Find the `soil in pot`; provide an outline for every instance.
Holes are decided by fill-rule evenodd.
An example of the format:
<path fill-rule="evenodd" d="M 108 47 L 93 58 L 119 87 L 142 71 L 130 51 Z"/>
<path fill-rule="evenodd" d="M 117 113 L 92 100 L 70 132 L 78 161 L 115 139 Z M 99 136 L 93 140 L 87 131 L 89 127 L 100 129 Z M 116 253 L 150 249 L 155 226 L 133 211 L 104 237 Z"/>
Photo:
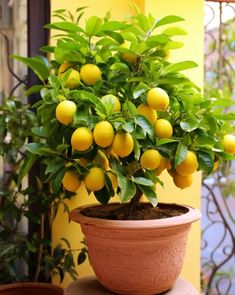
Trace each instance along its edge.
<path fill-rule="evenodd" d="M 101 206 L 99 205 L 83 209 L 81 213 L 86 216 L 95 218 L 113 220 L 142 220 L 161 219 L 165 218 L 178 216 L 187 213 L 188 209 L 184 207 L 177 205 L 171 204 L 171 206 L 164 204 L 160 204 L 154 208 L 151 204 L 147 203 L 140 203 L 136 205 L 135 210 L 130 212 L 130 207 L 126 204 L 109 204 L 109 206 Z"/>
<path fill-rule="evenodd" d="M 64 293 L 63 289 L 57 286 L 51 284 L 41 283 L 14 283 L 16 284 L 12 284 L 4 285 L 0 286 L 0 295 L 63 295 Z"/>

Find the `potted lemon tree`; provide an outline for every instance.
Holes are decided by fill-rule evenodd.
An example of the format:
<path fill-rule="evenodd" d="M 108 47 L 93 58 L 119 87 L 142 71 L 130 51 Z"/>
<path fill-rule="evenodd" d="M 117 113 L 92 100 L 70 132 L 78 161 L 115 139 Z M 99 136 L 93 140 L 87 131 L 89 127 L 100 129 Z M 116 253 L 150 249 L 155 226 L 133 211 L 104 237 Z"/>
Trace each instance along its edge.
<path fill-rule="evenodd" d="M 163 292 L 171 288 L 181 271 L 188 233 L 191 223 L 200 218 L 200 213 L 195 209 L 186 206 L 171 204 L 158 204 L 156 185 L 162 185 L 161 174 L 163 170 L 167 169 L 177 187 L 183 189 L 192 185 L 194 172 L 201 170 L 207 175 L 213 171 L 214 163 L 218 158 L 231 159 L 235 151 L 235 136 L 223 132 L 223 110 L 218 100 L 203 96 L 199 88 L 186 76 L 180 72 L 197 66 L 193 61 L 184 61 L 172 64 L 168 59 L 171 50 L 179 48 L 184 44 L 173 40 L 174 35 L 187 34 L 184 30 L 176 26 L 164 28 L 165 25 L 182 21 L 181 17 L 173 15 L 158 19 L 138 13 L 124 22 L 113 20 L 109 13 L 103 18 L 91 16 L 82 28 L 79 23 L 85 8 L 79 8 L 77 21 L 64 10 L 55 11 L 60 20 L 45 27 L 61 31 L 56 46 L 46 46 L 41 49 L 53 53 L 53 57 L 50 62 L 51 70 L 49 75 L 43 76 L 43 66 L 35 67 L 35 63 L 30 63 L 30 59 L 23 59 L 39 76 L 45 85 L 39 86 L 42 98 L 35 106 L 40 124 L 36 132 L 37 140 L 27 145 L 28 155 L 19 175 L 24 176 L 36 160 L 40 160 L 44 168 L 42 173 L 44 181 L 51 185 L 51 190 L 59 196 L 66 190 L 75 195 L 83 181 L 88 192 L 94 194 L 100 205 L 73 210 L 70 215 L 72 220 L 79 222 L 86 237 L 89 254 L 94 270 L 100 282 L 108 289 L 119 294 L 154 294 Z M 113 195 L 119 195 L 120 203 L 111 203 Z"/>

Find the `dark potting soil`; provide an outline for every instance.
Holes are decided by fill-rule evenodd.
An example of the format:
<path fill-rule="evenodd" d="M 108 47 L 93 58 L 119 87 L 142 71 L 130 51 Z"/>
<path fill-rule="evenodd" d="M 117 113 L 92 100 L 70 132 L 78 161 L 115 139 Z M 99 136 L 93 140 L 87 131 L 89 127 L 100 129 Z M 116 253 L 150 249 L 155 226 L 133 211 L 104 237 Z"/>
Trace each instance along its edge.
<path fill-rule="evenodd" d="M 141 220 L 160 219 L 177 216 L 187 213 L 188 209 L 184 207 L 178 205 L 172 204 L 158 204 L 158 206 L 154 208 L 148 203 L 139 203 L 134 210 L 130 211 L 130 207 L 126 204 L 111 204 L 104 206 L 99 205 L 83 209 L 81 213 L 86 216 L 96 218 L 102 219 L 117 220 Z"/>

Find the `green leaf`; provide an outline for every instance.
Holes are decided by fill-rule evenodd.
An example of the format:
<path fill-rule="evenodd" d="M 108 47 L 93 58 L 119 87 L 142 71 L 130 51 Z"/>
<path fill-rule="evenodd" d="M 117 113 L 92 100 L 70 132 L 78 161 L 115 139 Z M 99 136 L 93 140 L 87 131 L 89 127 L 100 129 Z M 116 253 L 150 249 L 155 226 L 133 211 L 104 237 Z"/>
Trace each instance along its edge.
<path fill-rule="evenodd" d="M 187 154 L 187 147 L 180 142 L 179 141 L 177 148 L 175 158 L 175 166 L 177 166 L 186 158 Z"/>
<path fill-rule="evenodd" d="M 133 96 L 135 100 L 136 98 L 140 97 L 143 93 L 145 93 L 149 90 L 149 86 L 146 84 L 142 82 L 140 82 L 135 88 L 133 92 Z"/>
<path fill-rule="evenodd" d="M 129 65 L 127 65 L 124 63 L 118 62 L 116 62 L 112 64 L 110 68 L 112 71 L 120 71 L 126 73 L 128 73 L 129 75 L 130 70 L 128 66 Z"/>
<path fill-rule="evenodd" d="M 208 126 L 209 127 L 212 134 L 214 134 L 216 132 L 218 125 L 218 123 L 216 119 L 213 115 L 209 114 L 205 114 L 205 118 L 207 122 Z"/>
<path fill-rule="evenodd" d="M 129 28 L 131 25 L 123 23 L 124 22 L 114 21 L 109 21 L 107 22 L 106 22 L 101 26 L 100 31 L 112 31 L 123 30 Z"/>
<path fill-rule="evenodd" d="M 53 253 L 53 257 L 55 260 L 55 264 L 59 264 L 63 258 L 64 256 L 65 251 L 66 250 L 62 249 L 61 245 L 58 245 L 54 248 Z"/>
<path fill-rule="evenodd" d="M 152 181 L 146 178 L 142 177 L 133 177 L 132 175 L 132 181 L 137 184 L 139 184 L 145 186 L 153 186 L 154 184 Z"/>
<path fill-rule="evenodd" d="M 191 61 L 184 61 L 182 62 L 174 63 L 167 66 L 163 69 L 162 74 L 163 75 L 165 75 L 171 72 L 176 72 L 189 69 L 194 68 L 198 66 L 195 62 Z"/>
<path fill-rule="evenodd" d="M 121 202 L 123 203 L 128 201 L 133 198 L 136 192 L 136 187 L 132 181 L 124 176 L 120 173 L 117 173 L 119 186 L 121 191 L 120 194 Z"/>
<path fill-rule="evenodd" d="M 30 143 L 28 144 L 27 144 L 26 148 L 29 152 L 33 154 L 37 154 L 39 149 L 40 148 L 44 145 L 40 143 Z"/>
<path fill-rule="evenodd" d="M 169 36 L 182 35 L 186 35 L 188 34 L 187 31 L 186 31 L 183 29 L 179 27 L 170 27 L 166 28 L 165 30 L 163 30 L 162 34 L 171 35 Z"/>
<path fill-rule="evenodd" d="M 173 139 L 169 138 L 171 139 L 164 138 L 166 139 L 161 139 L 157 141 L 157 146 L 159 146 L 173 142 L 177 142 L 179 140 Z"/>
<path fill-rule="evenodd" d="M 104 188 L 98 191 L 95 191 L 94 194 L 98 202 L 102 204 L 103 205 L 107 205 L 107 204 L 109 201 L 112 195 L 111 195 L 109 190 L 108 189 L 106 185 Z"/>
<path fill-rule="evenodd" d="M 41 137 L 46 137 L 47 135 L 43 127 L 42 126 L 40 127 L 36 127 L 32 128 L 32 131 L 34 135 Z"/>
<path fill-rule="evenodd" d="M 69 269 L 74 266 L 74 262 L 72 253 L 71 252 L 67 252 L 66 256 L 65 254 L 64 263 L 64 268 L 68 270 Z"/>
<path fill-rule="evenodd" d="M 47 24 L 43 27 L 49 29 L 55 29 L 64 31 L 69 32 L 76 32 L 78 31 L 83 32 L 83 30 L 79 26 L 74 23 L 70 22 L 57 22 L 55 23 Z"/>
<path fill-rule="evenodd" d="M 124 39 L 121 34 L 118 33 L 113 31 L 104 31 L 105 34 L 109 36 L 120 44 L 124 43 L 125 40 Z"/>
<path fill-rule="evenodd" d="M 155 35 L 157 36 L 152 36 L 147 39 L 146 44 L 151 47 L 155 47 L 160 45 L 163 44 L 164 44 L 170 41 L 170 38 L 166 35 Z"/>
<path fill-rule="evenodd" d="M 147 32 L 149 29 L 149 24 L 147 16 L 146 16 L 143 14 L 138 14 L 137 17 L 140 28 L 145 32 Z"/>
<path fill-rule="evenodd" d="M 98 33 L 100 29 L 102 24 L 102 20 L 96 16 L 91 16 L 87 21 L 85 26 L 85 30 L 89 37 L 94 36 Z"/>
<path fill-rule="evenodd" d="M 50 53 L 54 53 L 55 46 L 42 46 L 41 48 L 40 46 L 40 51 L 48 53 L 49 52 Z"/>
<path fill-rule="evenodd" d="M 12 55 L 12 57 L 19 61 L 24 63 L 25 64 L 31 69 L 34 71 L 34 72 L 43 83 L 48 78 L 50 73 L 49 70 L 49 66 L 47 65 L 46 64 L 43 57 L 38 56 L 34 57 L 23 57 L 15 55 Z"/>
<path fill-rule="evenodd" d="M 59 170 L 65 166 L 65 160 L 61 158 L 49 158 L 44 161 L 44 163 L 45 163 L 47 167 L 45 173 L 46 174 L 50 173 L 51 174 L 56 174 Z"/>
<path fill-rule="evenodd" d="M 204 145 L 214 145 L 216 142 L 214 138 L 201 130 L 198 130 L 198 136 L 196 140 L 197 140 L 197 143 Z"/>
<path fill-rule="evenodd" d="M 184 21 L 185 20 L 181 17 L 173 15 L 169 15 L 169 16 L 164 17 L 155 23 L 154 28 L 154 29 L 164 25 L 176 22 Z"/>
<path fill-rule="evenodd" d="M 216 118 L 221 120 L 225 120 L 228 121 L 226 120 L 230 121 L 231 120 L 235 120 L 235 113 L 233 112 L 229 113 L 219 115 L 215 115 Z"/>
<path fill-rule="evenodd" d="M 78 265 L 81 265 L 86 259 L 86 253 L 83 251 L 81 251 L 78 256 L 77 261 Z"/>
<path fill-rule="evenodd" d="M 132 133 L 134 129 L 134 124 L 133 123 L 129 121 L 130 122 L 126 122 L 122 125 L 122 129 L 129 133 Z"/>
<path fill-rule="evenodd" d="M 57 172 L 58 173 L 54 175 L 52 179 L 52 189 L 54 193 L 58 193 L 59 190 L 61 186 L 62 182 L 62 180 L 66 171 L 66 169 L 67 168 L 63 167 Z"/>
<path fill-rule="evenodd" d="M 23 163 L 21 167 L 20 168 L 18 176 L 18 180 L 17 181 L 18 185 L 20 185 L 24 176 L 28 173 L 36 161 L 38 160 L 39 156 L 34 154 L 27 154 L 26 158 Z"/>
<path fill-rule="evenodd" d="M 27 96 L 28 96 L 35 93 L 39 93 L 44 87 L 43 85 L 35 85 L 31 87 L 24 92 L 24 95 Z"/>
<path fill-rule="evenodd" d="M 198 123 L 199 123 L 197 119 L 197 118 L 192 115 L 189 115 L 189 113 L 185 119 L 184 117 L 184 120 L 180 122 L 180 125 L 183 130 L 187 132 L 190 132 L 198 128 Z"/>
<path fill-rule="evenodd" d="M 139 143 L 135 138 L 134 140 L 134 156 L 136 161 L 139 161 L 140 156 L 141 152 Z"/>
<path fill-rule="evenodd" d="M 140 115 L 137 115 L 135 116 L 136 120 L 136 124 L 140 126 L 144 131 L 152 137 L 153 137 L 154 133 L 153 126 L 151 124 L 144 116 Z"/>
<path fill-rule="evenodd" d="M 183 47 L 184 45 L 184 43 L 177 41 L 169 41 L 164 48 L 165 50 L 178 49 Z"/>
<path fill-rule="evenodd" d="M 202 151 L 197 151 L 197 157 L 199 164 L 200 168 L 208 175 L 213 171 L 214 162 L 212 157 L 209 153 Z"/>
<path fill-rule="evenodd" d="M 158 203 L 157 196 L 155 190 L 151 187 L 142 185 L 138 185 L 138 186 L 142 192 L 149 201 L 153 206 L 154 207 L 156 207 Z"/>
<path fill-rule="evenodd" d="M 82 100 L 86 101 L 87 100 L 88 100 L 94 104 L 94 105 L 98 105 L 96 104 L 100 103 L 100 99 L 97 96 L 90 92 L 83 90 L 74 90 L 69 92 L 69 98 L 76 100 L 76 98 Z"/>

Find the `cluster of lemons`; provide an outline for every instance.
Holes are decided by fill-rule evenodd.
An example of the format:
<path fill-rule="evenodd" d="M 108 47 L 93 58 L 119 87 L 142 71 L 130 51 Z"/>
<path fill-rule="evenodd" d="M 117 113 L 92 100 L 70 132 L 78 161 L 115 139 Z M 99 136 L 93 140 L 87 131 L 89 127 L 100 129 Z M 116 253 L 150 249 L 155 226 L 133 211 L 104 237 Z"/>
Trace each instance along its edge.
<path fill-rule="evenodd" d="M 94 143 L 100 148 L 97 155 L 98 159 L 97 162 L 103 167 L 92 167 L 84 178 L 84 182 L 87 189 L 91 191 L 100 191 L 105 185 L 105 172 L 112 182 L 113 188 L 117 188 L 118 184 L 117 178 L 114 172 L 110 169 L 108 157 L 111 156 L 123 158 L 131 154 L 134 148 L 134 140 L 131 134 L 127 132 L 116 133 L 111 123 L 107 119 L 97 123 L 92 131 L 87 127 L 78 127 L 73 133 L 71 137 L 71 145 L 74 151 L 85 152 L 89 150 Z M 141 154 L 140 161 L 140 168 L 154 171 L 158 177 L 165 168 L 173 178 L 174 184 L 181 189 L 188 187 L 193 183 L 193 173 L 198 169 L 198 163 L 196 154 L 192 151 L 188 150 L 185 158 L 175 169 L 171 169 L 171 165 L 169 160 L 161 156 L 159 152 L 155 149 L 148 149 Z M 173 128 L 171 124 L 168 120 L 162 118 L 158 119 L 158 112 L 166 111 L 169 105 L 169 97 L 166 91 L 160 87 L 156 87 L 151 89 L 147 92 L 145 104 L 140 104 L 137 108 L 137 113 L 143 115 L 153 126 L 156 137 L 160 139 L 167 138 L 171 138 L 173 134 Z M 82 81 L 87 86 L 94 86 L 98 80 L 102 79 L 101 71 L 95 64 L 86 64 L 81 67 L 80 72 L 72 68 L 72 65 L 68 62 L 64 62 L 60 67 L 57 75 L 62 76 L 71 67 L 70 75 L 67 78 L 65 86 L 71 89 L 75 89 L 79 87 Z M 59 102 L 56 108 L 56 117 L 59 122 L 65 125 L 69 125 L 73 122 L 73 118 L 77 110 L 77 106 L 73 101 L 65 99 Z M 64 176 L 63 181 L 63 185 L 66 190 L 74 192 L 79 188 L 81 181 L 78 174 L 72 171 L 67 171 Z M 101 102 L 105 103 L 111 101 L 113 106 L 110 112 L 116 112 L 121 111 L 121 104 L 117 96 L 109 94 L 101 97 Z M 235 136 L 231 135 L 226 135 L 223 140 L 224 150 L 229 153 L 235 154 Z M 134 62 L 134 56 L 129 53 L 125 53 L 122 57 L 129 62 Z M 79 164 L 83 165 L 87 164 L 85 159 L 80 159 Z M 101 151 L 105 148 L 105 153 Z"/>

